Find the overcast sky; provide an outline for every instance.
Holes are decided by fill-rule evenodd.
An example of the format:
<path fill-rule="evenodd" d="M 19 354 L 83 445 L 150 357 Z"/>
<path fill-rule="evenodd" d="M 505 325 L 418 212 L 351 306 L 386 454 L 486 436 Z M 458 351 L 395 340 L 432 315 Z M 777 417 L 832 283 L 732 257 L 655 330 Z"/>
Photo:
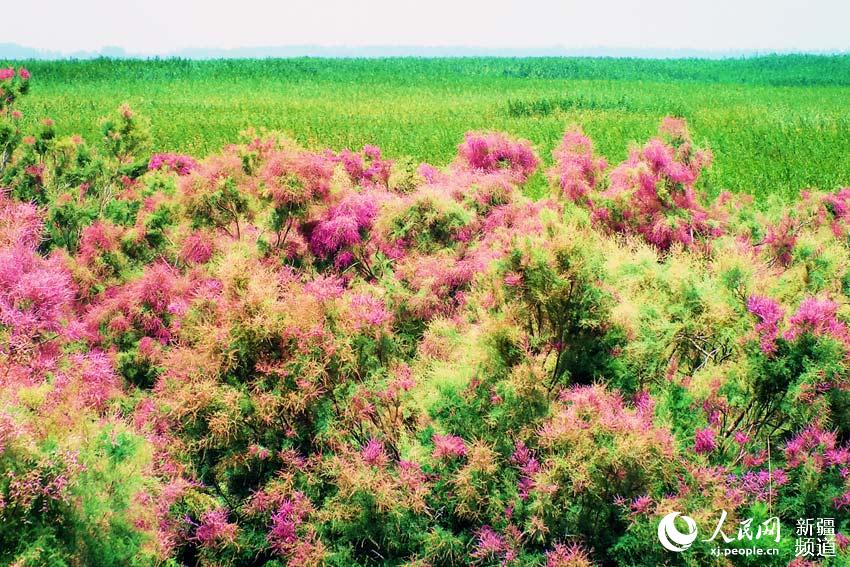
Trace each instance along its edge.
<path fill-rule="evenodd" d="M 3 3 L 0 42 L 66 52 L 116 46 L 135 53 L 162 54 L 186 47 L 223 48 L 298 45 L 359 46 L 374 45 L 506 47 L 599 47 L 652 49 L 842 51 L 850 49 L 850 3 L 846 0 L 518 0 L 366 0 L 362 2 L 338 0 L 229 0 L 12 0 Z"/>

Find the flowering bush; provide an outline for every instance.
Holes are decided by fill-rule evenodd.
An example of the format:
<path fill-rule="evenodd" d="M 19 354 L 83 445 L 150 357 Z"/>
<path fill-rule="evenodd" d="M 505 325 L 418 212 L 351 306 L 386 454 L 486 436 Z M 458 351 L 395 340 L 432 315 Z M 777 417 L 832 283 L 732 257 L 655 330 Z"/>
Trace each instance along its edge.
<path fill-rule="evenodd" d="M 196 160 L 190 156 L 172 153 L 162 153 L 152 155 L 147 166 L 149 170 L 157 170 L 168 169 L 182 176 L 187 175 L 192 171 L 198 168 L 198 164 Z"/>
<path fill-rule="evenodd" d="M 579 129 L 566 132 L 561 143 L 553 153 L 557 165 L 550 174 L 556 180 L 563 197 L 571 201 L 579 201 L 584 199 L 597 189 L 607 165 L 607 161 L 594 155 L 592 141 Z"/>
<path fill-rule="evenodd" d="M 202 160 L 171 153 L 148 154 L 146 123 L 125 106 L 105 121 L 100 145 L 58 137 L 51 121 L 23 133 L 15 104 L 31 80 L 26 70 L 0 70 L 0 465 L 0 563 L 16 565 L 534 565 L 538 566 L 659 565 L 675 560 L 656 543 L 657 520 L 671 511 L 685 512 L 702 524 L 724 509 L 732 518 L 778 516 L 786 533 L 798 517 L 835 517 L 838 559 L 846 561 L 850 523 L 850 251 L 847 247 L 850 189 L 804 195 L 792 206 L 756 212 L 728 194 L 709 204 L 698 191 L 710 153 L 695 147 L 684 121 L 667 118 L 656 137 L 611 169 L 580 129 L 569 130 L 553 154 L 551 198 L 533 201 L 522 193 L 541 164 L 530 144 L 499 133 L 468 133 L 446 169 L 386 159 L 377 147 L 315 153 L 278 134 L 248 132 L 242 141 Z M 678 559 L 697 565 L 715 561 L 702 541 Z"/>
<path fill-rule="evenodd" d="M 580 200 L 589 206 L 596 221 L 617 232 L 640 234 L 649 242 L 666 251 L 675 243 L 687 246 L 693 246 L 703 240 L 717 237 L 722 231 L 722 217 L 701 205 L 695 186 L 702 170 L 711 163 L 710 151 L 695 148 L 684 121 L 668 117 L 662 123 L 660 130 L 661 137 L 653 139 L 640 149 L 633 148 L 626 160 L 609 172 L 606 180 L 602 175 L 607 165 L 606 160 L 594 156 L 592 144 L 579 130 L 568 132 L 554 154 L 556 166 L 552 172 L 560 187 L 559 193 L 565 198 L 572 201 Z"/>
<path fill-rule="evenodd" d="M 483 133 L 468 132 L 463 143 L 458 146 L 458 161 L 459 167 L 487 173 L 502 171 L 506 172 L 520 182 L 524 182 L 538 168 L 539 160 L 528 142 L 523 140 L 514 141 L 499 133 Z"/>

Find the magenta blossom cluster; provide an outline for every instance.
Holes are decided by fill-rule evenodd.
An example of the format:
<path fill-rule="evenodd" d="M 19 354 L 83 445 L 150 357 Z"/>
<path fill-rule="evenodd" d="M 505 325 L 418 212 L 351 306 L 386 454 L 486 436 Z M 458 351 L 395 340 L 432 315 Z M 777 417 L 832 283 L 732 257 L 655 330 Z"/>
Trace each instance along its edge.
<path fill-rule="evenodd" d="M 825 467 L 837 466 L 846 468 L 850 463 L 850 449 L 846 446 L 841 446 L 838 442 L 836 432 L 826 430 L 816 425 L 810 425 L 789 440 L 785 446 L 785 455 L 788 466 L 793 468 L 805 465 L 809 465 L 816 469 L 821 470 Z"/>
<path fill-rule="evenodd" d="M 516 535 L 512 533 L 508 535 L 512 537 L 507 537 L 495 531 L 489 526 L 484 526 L 477 531 L 475 544 L 475 548 L 471 554 L 472 558 L 483 561 L 488 560 L 497 559 L 501 560 L 502 564 L 508 564 L 516 559 L 517 553 L 511 541 Z M 508 530 L 512 532 L 516 529 L 509 526 Z"/>
<path fill-rule="evenodd" d="M 540 463 L 532 454 L 526 445 L 521 441 L 515 442 L 515 450 L 511 458 L 511 462 L 519 467 L 521 476 L 518 485 L 518 492 L 521 499 L 526 500 L 535 484 L 534 477 L 540 470 Z"/>
<path fill-rule="evenodd" d="M 9 250 L 0 251 L 0 324 L 10 327 L 14 333 L 30 335 L 59 329 L 63 316 L 70 307 L 73 294 L 69 277 L 63 270 L 57 268 L 57 264 L 46 261 L 27 248 L 17 248 Z"/>
<path fill-rule="evenodd" d="M 195 538 L 202 546 L 209 547 L 213 547 L 223 544 L 233 542 L 237 534 L 237 525 L 228 521 L 228 510 L 220 508 L 205 513 L 195 531 Z"/>
<path fill-rule="evenodd" d="M 591 142 L 579 131 L 569 132 L 555 152 L 556 164 L 551 174 L 559 183 L 563 198 L 590 206 L 593 220 L 617 232 L 641 234 L 647 241 L 665 251 L 675 244 L 691 246 L 701 241 L 717 237 L 722 233 L 722 218 L 715 212 L 703 206 L 695 187 L 701 173 L 711 162 L 711 152 L 694 147 L 682 122 L 668 118 L 661 125 L 660 132 L 665 139 L 655 138 L 639 149 L 632 150 L 626 160 L 609 172 L 605 180 L 601 179 L 606 163 L 593 155 Z"/>
<path fill-rule="evenodd" d="M 7 68 L 0 68 L 0 81 L 4 81 L 14 79 L 16 75 L 15 69 L 12 66 Z M 17 72 L 17 75 L 21 80 L 26 81 L 30 79 L 31 75 L 29 71 L 25 67 L 20 67 Z"/>
<path fill-rule="evenodd" d="M 37 338 L 40 333 L 59 331 L 64 316 L 68 315 L 74 295 L 71 279 L 58 257 L 44 258 L 36 250 L 41 238 L 42 223 L 39 212 L 29 203 L 15 203 L 9 200 L 0 191 L 0 324 L 9 327 L 15 335 Z"/>
<path fill-rule="evenodd" d="M 215 250 L 215 245 L 213 240 L 207 235 L 199 231 L 193 231 L 184 241 L 179 254 L 180 258 L 185 262 L 192 264 L 202 264 L 208 261 L 212 256 Z"/>
<path fill-rule="evenodd" d="M 467 454 L 467 448 L 464 441 L 461 437 L 453 435 L 446 435 L 434 434 L 432 438 L 434 445 L 433 457 L 439 459 L 448 459 L 462 457 Z"/>
<path fill-rule="evenodd" d="M 316 255 L 322 258 L 331 258 L 339 252 L 361 243 L 363 236 L 371 227 L 373 221 L 378 212 L 378 196 L 370 191 L 366 193 L 353 193 L 345 198 L 338 204 L 329 208 L 321 221 L 317 222 L 310 235 L 310 248 Z"/>
<path fill-rule="evenodd" d="M 283 555 L 291 554 L 297 547 L 300 541 L 298 531 L 304 522 L 311 509 L 310 501 L 302 493 L 296 493 L 290 498 L 285 498 L 271 518 L 271 526 L 267 538 L 272 547 L 279 553 Z"/>
<path fill-rule="evenodd" d="M 772 354 L 776 349 L 776 340 L 779 334 L 779 326 L 784 316 L 784 311 L 780 305 L 768 297 L 754 295 L 749 297 L 747 304 L 748 311 L 760 319 L 755 328 L 760 338 L 760 344 L 762 351 L 766 354 Z"/>
<path fill-rule="evenodd" d="M 349 304 L 349 315 L 354 323 L 355 329 L 360 330 L 366 328 L 380 328 L 392 322 L 392 313 L 388 311 L 383 301 L 369 294 L 360 293 L 350 295 Z"/>
<path fill-rule="evenodd" d="M 716 432 L 710 428 L 696 430 L 694 444 L 694 451 L 699 454 L 704 454 L 709 453 L 715 450 L 717 446 L 716 439 Z"/>
<path fill-rule="evenodd" d="M 844 236 L 847 232 L 848 222 L 850 222 L 850 188 L 845 187 L 840 189 L 835 193 L 824 196 L 822 200 L 824 206 L 828 212 L 833 217 L 832 228 L 834 235 L 839 238 Z"/>
<path fill-rule="evenodd" d="M 539 159 L 529 143 L 522 140 L 514 141 L 500 133 L 481 133 L 469 132 L 458 148 L 459 161 L 465 168 L 486 173 L 505 171 L 509 172 L 517 181 L 524 182 L 535 172 L 539 164 Z"/>
<path fill-rule="evenodd" d="M 579 128 L 566 132 L 560 144 L 553 152 L 556 164 L 551 173 L 552 177 L 557 181 L 561 190 L 563 197 L 571 201 L 578 201 L 585 198 L 595 190 L 603 175 L 604 171 L 608 166 L 607 160 L 594 155 L 592 142 Z"/>
<path fill-rule="evenodd" d="M 365 462 L 371 465 L 379 467 L 383 467 L 388 463 L 388 458 L 383 443 L 379 440 L 372 438 L 367 443 L 361 450 L 361 456 Z"/>
<path fill-rule="evenodd" d="M 190 156 L 173 153 L 158 153 L 152 155 L 149 161 L 148 170 L 159 170 L 166 169 L 174 172 L 182 176 L 187 175 L 199 167 L 198 162 Z"/>
<path fill-rule="evenodd" d="M 807 332 L 817 336 L 829 336 L 843 343 L 850 343 L 850 338 L 846 324 L 838 319 L 836 315 L 839 308 L 837 303 L 828 299 L 822 299 L 811 297 L 804 300 L 800 305 L 797 311 L 789 320 L 789 328 L 783 336 L 788 340 L 793 340 Z"/>
<path fill-rule="evenodd" d="M 748 471 L 739 476 L 731 475 L 730 480 L 730 484 L 734 487 L 743 490 L 748 496 L 761 501 L 768 501 L 775 498 L 775 491 L 788 484 L 788 477 L 785 471 L 781 468 L 776 469 L 765 470 Z"/>
<path fill-rule="evenodd" d="M 795 222 L 789 217 L 785 217 L 778 223 L 767 228 L 767 232 L 763 240 L 760 244 L 769 258 L 775 259 L 781 265 L 786 267 L 790 265 L 793 255 L 793 251 L 797 241 L 797 227 Z"/>
<path fill-rule="evenodd" d="M 393 161 L 382 159 L 380 147 L 368 144 L 363 147 L 361 153 L 346 149 L 338 154 L 331 152 L 326 153 L 331 161 L 342 164 L 346 172 L 355 184 L 376 185 L 385 187 L 388 185 Z"/>

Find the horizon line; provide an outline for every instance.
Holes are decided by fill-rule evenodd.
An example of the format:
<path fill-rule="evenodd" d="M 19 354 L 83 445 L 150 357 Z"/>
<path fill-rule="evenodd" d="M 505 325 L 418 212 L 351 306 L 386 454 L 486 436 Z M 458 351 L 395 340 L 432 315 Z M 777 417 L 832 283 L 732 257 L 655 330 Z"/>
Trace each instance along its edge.
<path fill-rule="evenodd" d="M 234 47 L 189 47 L 157 52 L 135 52 L 119 46 L 103 46 L 95 50 L 54 50 L 26 46 L 14 43 L 0 43 L 0 59 L 75 60 L 104 58 L 149 60 L 164 59 L 196 59 L 288 58 L 305 57 L 333 58 L 424 57 L 472 57 L 481 56 L 504 57 L 577 57 L 663 59 L 694 58 L 701 59 L 733 59 L 788 55 L 841 56 L 850 55 L 850 49 L 805 50 L 790 48 L 766 48 L 760 49 L 726 48 L 722 49 L 619 47 L 596 46 L 592 47 L 541 46 L 537 47 L 450 45 L 396 45 L 386 44 L 358 45 L 302 44 Z"/>

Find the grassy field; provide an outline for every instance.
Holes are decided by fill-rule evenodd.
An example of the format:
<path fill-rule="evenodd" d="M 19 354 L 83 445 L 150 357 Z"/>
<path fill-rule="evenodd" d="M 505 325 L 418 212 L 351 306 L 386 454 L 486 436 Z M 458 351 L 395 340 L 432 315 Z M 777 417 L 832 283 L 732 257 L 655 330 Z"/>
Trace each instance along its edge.
<path fill-rule="evenodd" d="M 97 135 L 97 119 L 125 101 L 151 119 L 157 149 L 204 155 L 235 139 L 242 128 L 253 126 L 284 130 L 309 147 L 358 147 L 366 143 L 379 144 L 391 158 L 404 155 L 438 164 L 450 161 L 465 130 L 498 129 L 530 139 L 546 161 L 564 129 L 579 123 L 611 161 L 624 158 L 630 143 L 645 140 L 654 133 L 662 116 L 672 114 L 687 117 L 696 140 L 713 148 L 716 160 L 702 187 L 711 195 L 723 189 L 791 199 L 803 187 L 831 189 L 850 183 L 850 57 L 777 56 L 742 60 L 514 59 L 419 59 L 152 61 L 23 62 L 34 72 L 32 94 L 21 105 L 28 121 L 51 116 L 62 133 L 81 133 L 90 139 Z"/>

